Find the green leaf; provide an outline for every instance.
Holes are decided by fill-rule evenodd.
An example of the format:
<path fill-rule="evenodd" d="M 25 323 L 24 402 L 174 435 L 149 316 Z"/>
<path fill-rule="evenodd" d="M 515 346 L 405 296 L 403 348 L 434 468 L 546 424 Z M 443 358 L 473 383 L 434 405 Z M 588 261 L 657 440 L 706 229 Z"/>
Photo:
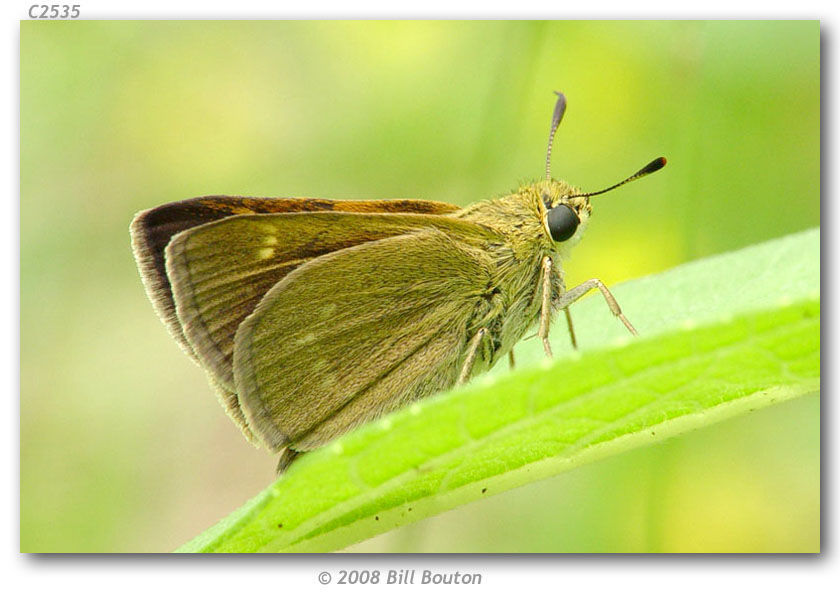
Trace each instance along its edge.
<path fill-rule="evenodd" d="M 642 336 L 631 340 L 595 293 L 573 308 L 581 352 L 570 352 L 561 318 L 551 336 L 559 359 L 547 362 L 536 339 L 517 345 L 518 367 L 513 373 L 501 367 L 465 386 L 391 414 L 299 459 L 290 470 L 256 498 L 178 550 L 184 552 L 318 552 L 336 550 L 404 524 L 609 456 L 749 411 L 820 390 L 820 296 L 819 230 L 811 230 L 616 286 L 612 291 Z"/>

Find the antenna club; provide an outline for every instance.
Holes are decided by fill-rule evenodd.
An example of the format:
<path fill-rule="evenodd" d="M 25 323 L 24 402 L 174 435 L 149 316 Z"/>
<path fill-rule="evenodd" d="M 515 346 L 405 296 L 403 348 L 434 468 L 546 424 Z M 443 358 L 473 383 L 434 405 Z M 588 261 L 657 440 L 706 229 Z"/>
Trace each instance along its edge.
<path fill-rule="evenodd" d="M 654 172 L 664 167 L 667 163 L 666 157 L 659 157 L 652 161 L 646 166 L 644 170 L 647 173 L 645 174 Z"/>
<path fill-rule="evenodd" d="M 566 107 L 566 97 L 560 92 L 555 91 L 554 93 L 558 96 L 552 117 L 551 126 L 546 155 L 546 179 L 551 180 L 550 170 L 551 162 L 551 155 L 555 133 L 564 115 Z"/>
<path fill-rule="evenodd" d="M 645 176 L 657 171 L 664 167 L 667 161 L 664 157 L 658 157 L 643 167 L 637 172 L 616 184 L 596 192 L 586 193 L 581 193 L 566 197 L 568 198 L 583 197 L 590 197 L 608 192 L 617 188 L 625 184 Z"/>

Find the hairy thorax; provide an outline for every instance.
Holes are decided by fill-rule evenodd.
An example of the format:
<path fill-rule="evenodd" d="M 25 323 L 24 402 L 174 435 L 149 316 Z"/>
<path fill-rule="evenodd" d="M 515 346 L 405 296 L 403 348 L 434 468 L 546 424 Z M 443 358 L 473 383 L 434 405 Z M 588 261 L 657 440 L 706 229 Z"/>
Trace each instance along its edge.
<path fill-rule="evenodd" d="M 563 182 L 551 180 L 528 185 L 507 196 L 474 204 L 459 213 L 458 217 L 485 226 L 489 231 L 485 244 L 484 252 L 489 261 L 491 272 L 488 288 L 477 302 L 475 316 L 470 328 L 472 334 L 485 327 L 490 335 L 483 347 L 477 365 L 478 371 L 493 365 L 500 357 L 509 352 L 520 339 L 536 326 L 540 316 L 543 281 L 543 260 L 550 259 L 550 278 L 552 304 L 564 291 L 561 262 L 569 247 L 578 241 L 580 234 L 559 244 L 552 240 L 546 224 L 546 211 L 565 197 L 577 193 L 576 189 Z M 581 225 L 589 217 L 589 206 L 585 198 L 575 199 L 574 211 L 582 213 Z"/>

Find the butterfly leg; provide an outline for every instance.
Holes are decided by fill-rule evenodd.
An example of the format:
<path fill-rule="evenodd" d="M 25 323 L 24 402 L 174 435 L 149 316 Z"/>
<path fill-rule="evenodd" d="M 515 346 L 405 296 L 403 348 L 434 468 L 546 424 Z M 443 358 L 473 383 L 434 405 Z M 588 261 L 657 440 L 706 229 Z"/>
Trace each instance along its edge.
<path fill-rule="evenodd" d="M 551 270 L 552 262 L 549 257 L 544 257 L 542 261 L 542 299 L 539 330 L 538 335 L 542 340 L 545 353 L 548 358 L 552 358 L 553 356 L 548 337 L 550 321 L 551 299 Z"/>
<path fill-rule="evenodd" d="M 558 304 L 565 309 L 593 288 L 598 288 L 604 297 L 607 304 L 614 315 L 619 318 L 632 335 L 638 335 L 635 329 L 623 314 L 619 305 L 612 294 L 604 284 L 598 279 L 591 279 L 563 293 L 558 299 Z"/>
<path fill-rule="evenodd" d="M 562 310 L 564 310 L 566 317 L 568 329 L 571 340 L 572 347 L 576 350 L 578 346 L 577 345 L 576 337 L 573 325 L 569 307 L 567 306 Z"/>
<path fill-rule="evenodd" d="M 515 369 L 515 361 L 514 352 L 512 349 L 509 353 L 509 366 L 511 370 Z"/>
<path fill-rule="evenodd" d="M 458 380 L 458 386 L 464 383 L 468 380 L 475 362 L 481 343 L 485 337 L 490 332 L 482 326 L 470 341 L 467 352 L 467 357 L 463 365 L 461 373 Z"/>

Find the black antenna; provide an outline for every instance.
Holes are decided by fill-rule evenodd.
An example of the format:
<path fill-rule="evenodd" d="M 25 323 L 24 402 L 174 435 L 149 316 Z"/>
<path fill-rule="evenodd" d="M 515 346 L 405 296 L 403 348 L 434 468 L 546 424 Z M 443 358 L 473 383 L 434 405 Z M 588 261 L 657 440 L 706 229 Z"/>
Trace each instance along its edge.
<path fill-rule="evenodd" d="M 615 189 L 625 184 L 655 172 L 659 170 L 666 165 L 667 161 L 664 157 L 659 157 L 650 162 L 634 174 L 618 183 L 602 190 L 591 193 L 582 193 L 563 197 L 567 199 L 581 197 L 589 197 L 602 194 Z"/>
<path fill-rule="evenodd" d="M 554 91 L 558 98 L 553 113 L 549 138 L 548 143 L 546 161 L 546 179 L 549 180 L 551 179 L 550 175 L 551 155 L 555 133 L 564 115 L 566 107 L 566 99 L 563 93 Z"/>

